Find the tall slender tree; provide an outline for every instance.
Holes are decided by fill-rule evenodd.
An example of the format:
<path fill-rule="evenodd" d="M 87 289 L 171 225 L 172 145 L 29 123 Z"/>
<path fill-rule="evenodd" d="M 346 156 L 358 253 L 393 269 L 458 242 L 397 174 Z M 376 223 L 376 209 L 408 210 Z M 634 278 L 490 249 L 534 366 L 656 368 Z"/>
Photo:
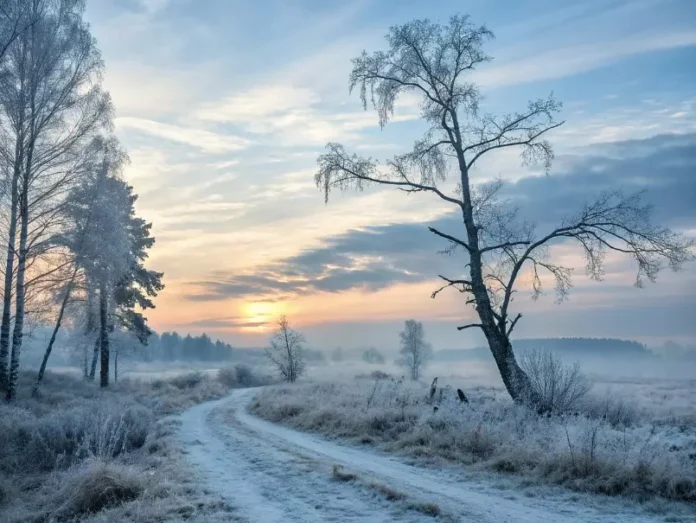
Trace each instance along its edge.
<path fill-rule="evenodd" d="M 76 231 L 81 237 L 79 262 L 83 269 L 87 281 L 88 291 L 93 293 L 95 300 L 88 300 L 90 308 L 85 315 L 98 333 L 95 343 L 95 357 L 92 364 L 92 370 L 96 367 L 97 353 L 101 362 L 100 369 L 100 381 L 102 386 L 108 386 L 109 370 L 109 333 L 112 324 L 110 320 L 114 310 L 114 293 L 119 281 L 132 269 L 132 240 L 128 228 L 132 213 L 132 197 L 130 187 L 115 176 L 113 160 L 105 158 L 103 166 L 94 180 L 76 189 L 71 195 L 70 204 L 71 211 L 76 217 L 76 223 L 88 223 L 85 231 Z M 95 311 L 90 307 L 96 307 L 98 312 L 95 318 Z M 89 221 L 81 217 L 89 215 Z"/>
<path fill-rule="evenodd" d="M 693 257 L 693 242 L 669 230 L 650 223 L 650 207 L 644 204 L 640 195 L 613 191 L 604 193 L 554 229 L 537 236 L 534 227 L 520 219 L 511 203 L 500 200 L 500 182 L 475 186 L 471 179 L 472 169 L 481 165 L 481 160 L 503 150 L 520 149 L 523 162 L 538 162 L 548 171 L 554 154 L 546 136 L 563 123 L 555 119 L 562 105 L 552 96 L 530 102 L 523 111 L 498 116 L 479 111 L 480 90 L 466 76 L 490 59 L 482 47 L 494 35 L 487 27 L 473 25 L 467 16 L 453 16 L 446 25 L 421 19 L 389 29 L 386 49 L 354 58 L 349 89 L 358 88 L 365 108 L 371 102 L 383 127 L 393 115 L 396 99 L 405 92 L 420 97 L 421 117 L 430 127 L 423 138 L 415 142 L 413 150 L 387 161 L 385 169 L 372 159 L 349 154 L 341 144 L 330 143 L 318 160 L 319 168 L 315 179 L 327 200 L 332 189 L 361 189 L 370 184 L 388 185 L 410 193 L 429 193 L 452 205 L 461 218 L 461 235 L 457 236 L 429 227 L 430 231 L 466 254 L 468 275 L 460 277 L 441 276 L 446 286 L 456 288 L 467 296 L 467 303 L 474 307 L 478 320 L 458 329 L 477 328 L 483 332 L 509 394 L 518 402 L 536 402 L 528 376 L 518 365 L 509 337 L 522 314 L 511 315 L 512 296 L 522 271 L 531 271 L 534 294 L 541 291 L 540 271 L 548 271 L 555 279 L 559 296 L 564 298 L 570 287 L 570 269 L 551 261 L 547 247 L 556 241 L 574 241 L 585 253 L 589 275 L 600 280 L 605 252 L 621 252 L 636 261 L 638 285 L 646 278 L 653 281 L 665 263 L 676 270 Z M 456 188 L 447 188 L 444 184 L 450 174 L 455 174 Z"/>
<path fill-rule="evenodd" d="M 406 320 L 404 329 L 400 334 L 400 357 L 396 362 L 407 370 L 410 377 L 414 381 L 420 379 L 424 366 L 432 359 L 433 355 L 431 346 L 426 341 L 422 322 L 414 320 Z"/>
<path fill-rule="evenodd" d="M 304 374 L 305 368 L 305 338 L 301 333 L 291 328 L 287 317 L 283 316 L 278 321 L 278 327 L 269 341 L 269 345 L 265 350 L 265 355 L 269 362 L 277 371 L 282 378 L 289 383 L 293 383 Z"/>
<path fill-rule="evenodd" d="M 142 311 L 155 307 L 152 299 L 164 286 L 162 282 L 163 274 L 146 268 L 144 263 L 148 256 L 148 250 L 154 245 L 155 239 L 150 235 L 151 225 L 135 215 L 134 204 L 137 198 L 131 186 L 116 178 L 106 178 L 107 189 L 105 195 L 110 202 L 101 204 L 93 223 L 94 242 L 85 255 L 86 271 L 89 279 L 98 284 L 98 336 L 95 342 L 95 355 L 91 369 L 96 367 L 97 353 L 100 361 L 100 383 L 102 387 L 108 386 L 110 353 L 109 344 L 109 333 L 117 329 L 131 332 L 142 344 L 146 344 L 151 332 L 147 325 L 147 321 Z"/>
<path fill-rule="evenodd" d="M 26 126 L 26 101 L 27 97 L 26 64 L 26 46 L 15 45 L 10 51 L 11 59 L 9 67 L 4 67 L 0 78 L 0 102 L 8 129 L 3 129 L 4 144 L 14 144 L 2 148 L 3 158 L 7 165 L 6 173 L 10 178 L 8 220 L 7 247 L 4 277 L 2 318 L 0 328 L 0 390 L 6 390 L 9 380 L 9 357 L 13 291 L 16 254 L 16 242 L 18 211 L 20 196 L 20 177 L 24 161 Z M 15 36 L 11 42 L 17 41 Z"/>

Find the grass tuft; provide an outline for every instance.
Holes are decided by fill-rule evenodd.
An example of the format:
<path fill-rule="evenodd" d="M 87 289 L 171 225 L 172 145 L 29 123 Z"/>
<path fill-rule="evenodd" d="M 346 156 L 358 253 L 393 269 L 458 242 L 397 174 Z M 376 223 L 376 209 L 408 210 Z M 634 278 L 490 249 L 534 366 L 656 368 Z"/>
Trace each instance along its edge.
<path fill-rule="evenodd" d="M 344 471 L 342 466 L 334 463 L 332 473 L 332 479 L 343 482 L 349 482 L 357 480 L 357 475 L 353 473 Z"/>

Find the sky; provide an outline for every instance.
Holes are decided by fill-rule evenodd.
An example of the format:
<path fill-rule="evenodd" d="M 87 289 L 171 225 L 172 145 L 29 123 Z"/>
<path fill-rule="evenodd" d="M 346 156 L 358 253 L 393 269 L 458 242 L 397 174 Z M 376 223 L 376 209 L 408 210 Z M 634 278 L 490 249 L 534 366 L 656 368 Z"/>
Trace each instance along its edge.
<path fill-rule="evenodd" d="M 454 277 L 464 272 L 463 260 L 438 254 L 445 246 L 426 230 L 431 222 L 456 231 L 460 225 L 448 204 L 427 195 L 407 195 L 384 187 L 333 196 L 327 205 L 313 181 L 317 158 L 328 141 L 342 142 L 349 151 L 383 160 L 408 150 L 423 131 L 417 98 L 405 95 L 397 103 L 394 120 L 381 130 L 374 110 L 364 111 L 357 94 L 348 92 L 351 57 L 385 48 L 388 27 L 424 17 L 444 22 L 455 13 L 469 14 L 475 24 L 486 24 L 497 36 L 485 49 L 494 58 L 471 75 L 484 94 L 483 111 L 501 113 L 524 109 L 528 100 L 554 95 L 564 103 L 561 117 L 567 122 L 550 136 L 557 157 L 548 177 L 522 164 L 515 154 L 498 155 L 477 169 L 475 182 L 502 177 L 509 192 L 524 196 L 540 228 L 546 230 L 599 191 L 606 188 L 646 189 L 658 222 L 696 238 L 696 6 L 691 0 L 488 1 L 286 0 L 88 0 L 87 16 L 106 63 L 105 84 L 116 106 L 116 133 L 131 155 L 125 175 L 140 196 L 136 210 L 153 225 L 156 242 L 149 265 L 164 272 L 166 288 L 148 316 L 153 329 L 208 334 L 241 346 L 264 345 L 278 316 L 284 313 L 314 347 L 396 347 L 404 319 L 421 319 L 435 348 L 464 348 L 480 345 L 483 337 L 472 329 L 459 332 L 454 328 L 474 317 L 456 290 L 430 299 L 442 271 Z M 696 264 L 675 275 L 665 270 L 655 284 L 634 288 L 635 267 L 621 256 L 609 256 L 604 282 L 588 281 L 580 251 L 565 244 L 553 247 L 553 255 L 575 269 L 570 300 L 558 305 L 552 292 L 533 302 L 522 291 L 514 306 L 525 315 L 516 328 L 517 337 L 576 336 L 629 338 L 658 346 L 668 339 L 696 346 Z"/>

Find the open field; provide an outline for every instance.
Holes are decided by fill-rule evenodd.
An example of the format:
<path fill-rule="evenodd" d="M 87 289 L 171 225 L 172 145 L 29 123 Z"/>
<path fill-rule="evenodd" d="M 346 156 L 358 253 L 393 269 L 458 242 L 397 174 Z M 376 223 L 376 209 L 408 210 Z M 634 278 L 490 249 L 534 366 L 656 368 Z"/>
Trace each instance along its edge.
<path fill-rule="evenodd" d="M 615 496 L 693 510 L 696 495 L 696 379 L 683 379 L 614 377 L 593 375 L 594 388 L 573 413 L 543 417 L 511 403 L 484 366 L 466 363 L 461 365 L 433 366 L 422 383 L 401 382 L 398 375 L 379 380 L 369 376 L 361 365 L 358 379 L 338 379 L 323 371 L 325 378 L 292 387 L 273 388 L 261 391 L 250 407 L 251 412 L 271 421 L 395 453 L 410 456 L 425 465 L 463 465 L 472 473 L 501 473 L 523 485 L 560 485 L 574 491 Z M 436 412 L 428 401 L 429 381 L 439 371 L 444 394 Z M 453 391 L 463 388 L 471 403 L 460 403 Z"/>

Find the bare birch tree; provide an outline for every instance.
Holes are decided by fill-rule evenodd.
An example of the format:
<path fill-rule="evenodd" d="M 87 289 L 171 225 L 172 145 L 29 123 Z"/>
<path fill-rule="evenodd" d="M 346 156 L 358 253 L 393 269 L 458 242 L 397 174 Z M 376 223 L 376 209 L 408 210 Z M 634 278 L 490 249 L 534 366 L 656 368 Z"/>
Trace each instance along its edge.
<path fill-rule="evenodd" d="M 424 329 L 422 323 L 415 320 L 406 320 L 404 329 L 400 334 L 400 357 L 396 362 L 401 366 L 407 369 L 410 377 L 413 381 L 420 379 L 424 366 L 433 358 L 433 353 L 430 344 L 425 341 Z"/>
<path fill-rule="evenodd" d="M 283 315 L 278 321 L 278 327 L 271 339 L 265 351 L 266 356 L 272 366 L 276 368 L 281 377 L 286 381 L 293 384 L 305 371 L 304 348 L 305 339 L 303 335 L 290 327 L 288 319 Z"/>
<path fill-rule="evenodd" d="M 479 111 L 480 91 L 466 76 L 490 59 L 483 50 L 484 43 L 494 36 L 485 26 L 475 27 L 467 16 L 453 16 L 445 26 L 422 19 L 391 28 L 387 36 L 388 49 L 354 58 L 349 89 L 358 88 L 366 110 L 369 101 L 376 109 L 381 127 L 392 117 L 396 100 L 402 93 L 415 93 L 421 100 L 421 118 L 430 126 L 424 137 L 416 142 L 412 151 L 394 157 L 382 166 L 372 159 L 350 154 L 339 144 L 330 142 L 318 160 L 319 168 L 315 178 L 327 201 L 332 189 L 361 189 L 370 184 L 388 185 L 410 193 L 429 193 L 452 205 L 462 217 L 462 236 L 455 236 L 431 227 L 429 231 L 447 241 L 451 250 L 461 249 L 468 258 L 466 276 L 440 276 L 446 285 L 432 294 L 452 286 L 464 294 L 479 320 L 458 329 L 479 328 L 485 336 L 507 390 L 514 400 L 536 402 L 528 377 L 518 364 L 509 338 L 521 315 L 509 310 L 521 272 L 530 271 L 534 295 L 541 292 L 541 271 L 547 271 L 554 277 L 559 298 L 564 298 L 571 286 L 570 269 L 550 260 L 548 247 L 556 241 L 573 241 L 584 250 L 588 275 L 600 280 L 605 254 L 609 251 L 621 252 L 636 261 L 638 285 L 655 278 L 665 264 L 676 270 L 693 257 L 693 242 L 650 221 L 650 207 L 643 202 L 640 194 L 625 194 L 619 191 L 606 192 L 566 219 L 559 227 L 538 235 L 534 226 L 518 218 L 517 211 L 500 198 L 501 182 L 474 186 L 469 175 L 482 159 L 502 150 L 519 149 L 524 163 L 541 163 L 548 173 L 554 153 L 545 136 L 563 123 L 555 119 L 562 105 L 552 96 L 531 102 L 523 111 L 497 116 Z M 457 182 L 455 191 L 442 186 L 451 173 Z"/>

